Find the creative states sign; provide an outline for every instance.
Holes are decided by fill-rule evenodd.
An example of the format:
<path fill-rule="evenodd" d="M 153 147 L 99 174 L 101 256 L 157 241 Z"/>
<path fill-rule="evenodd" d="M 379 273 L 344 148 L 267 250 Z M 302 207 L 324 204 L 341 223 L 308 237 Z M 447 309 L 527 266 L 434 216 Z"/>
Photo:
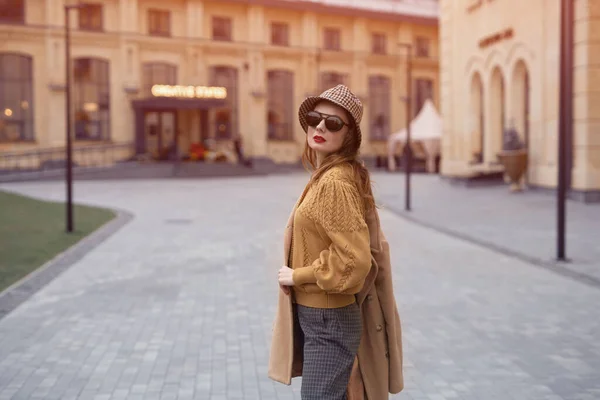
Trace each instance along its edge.
<path fill-rule="evenodd" d="M 156 97 L 188 98 L 200 98 L 223 99 L 227 98 L 227 89 L 223 87 L 190 86 L 174 85 L 154 85 L 151 90 L 152 95 Z"/>

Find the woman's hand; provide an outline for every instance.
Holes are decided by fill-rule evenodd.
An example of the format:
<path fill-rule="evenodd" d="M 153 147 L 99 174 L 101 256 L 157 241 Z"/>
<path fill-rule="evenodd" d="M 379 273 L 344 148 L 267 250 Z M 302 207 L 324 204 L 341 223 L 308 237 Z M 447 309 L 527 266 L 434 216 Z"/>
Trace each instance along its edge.
<path fill-rule="evenodd" d="M 293 275 L 293 269 L 290 268 L 286 266 L 282 266 L 279 271 L 278 275 L 278 279 L 281 289 L 285 292 L 283 293 L 289 294 L 290 290 L 289 288 L 290 286 L 294 286 Z"/>

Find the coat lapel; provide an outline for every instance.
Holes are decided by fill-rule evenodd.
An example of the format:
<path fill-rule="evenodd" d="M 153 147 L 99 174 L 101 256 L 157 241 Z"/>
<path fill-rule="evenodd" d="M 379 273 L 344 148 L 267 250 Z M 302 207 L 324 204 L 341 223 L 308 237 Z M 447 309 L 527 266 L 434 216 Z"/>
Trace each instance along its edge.
<path fill-rule="evenodd" d="M 300 371 L 294 371 L 294 345 L 298 338 L 294 331 L 294 320 L 295 318 L 293 308 L 292 295 L 286 295 L 282 290 L 278 290 L 278 304 L 273 328 L 268 373 L 270 378 L 283 384 L 290 385 L 292 377 L 300 373 Z M 293 223 L 296 211 L 299 206 L 308 192 L 309 186 L 307 185 L 304 190 L 293 209 L 288 219 L 285 230 L 284 239 L 283 265 L 289 265 L 289 259 L 292 241 Z"/>

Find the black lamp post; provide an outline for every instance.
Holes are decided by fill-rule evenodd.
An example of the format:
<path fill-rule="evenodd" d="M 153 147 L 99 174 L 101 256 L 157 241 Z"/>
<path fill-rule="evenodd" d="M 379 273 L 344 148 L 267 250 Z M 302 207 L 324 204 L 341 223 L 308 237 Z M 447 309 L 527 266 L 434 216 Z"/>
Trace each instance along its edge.
<path fill-rule="evenodd" d="M 405 211 L 411 211 L 411 183 L 412 161 L 411 138 L 411 114 L 412 92 L 412 44 L 398 43 L 399 46 L 406 49 L 406 78 L 407 92 L 405 100 L 406 128 L 407 135 L 404 153 L 406 157 L 405 186 Z"/>
<path fill-rule="evenodd" d="M 74 9 L 79 9 L 85 6 L 81 3 L 64 5 L 65 41 L 65 59 L 66 81 L 66 141 L 66 199 L 66 229 L 68 233 L 73 232 L 73 215 L 72 192 L 72 132 L 71 109 L 71 66 L 70 43 L 70 35 L 69 12 Z"/>
<path fill-rule="evenodd" d="M 566 200 L 567 188 L 569 180 L 569 152 L 572 148 L 568 145 L 572 136 L 573 118 L 573 24 L 574 9 L 573 0 L 561 0 L 560 80 L 559 109 L 558 161 L 557 206 L 557 261 L 567 261 L 566 254 L 566 242 L 565 238 L 566 226 Z"/>

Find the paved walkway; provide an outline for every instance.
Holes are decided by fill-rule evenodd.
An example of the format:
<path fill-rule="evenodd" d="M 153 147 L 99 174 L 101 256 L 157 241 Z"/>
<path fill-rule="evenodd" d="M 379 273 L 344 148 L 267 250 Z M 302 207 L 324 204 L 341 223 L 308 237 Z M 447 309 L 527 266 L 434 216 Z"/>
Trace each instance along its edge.
<path fill-rule="evenodd" d="M 244 179 L 159 181 L 78 182 L 75 191 L 76 201 L 131 210 L 135 218 L 5 318 L 0 319 L 0 399 L 233 399 L 299 399 L 300 379 L 288 387 L 270 381 L 266 376 L 271 329 L 277 293 L 276 273 L 280 265 L 282 226 L 305 180 L 299 175 Z M 423 400 L 507 400 L 590 400 L 600 398 L 600 331 L 600 289 L 411 223 L 384 209 L 380 215 L 393 252 L 395 290 L 403 322 L 406 390 L 392 399 Z M 60 201 L 64 195 L 63 184 L 47 182 L 1 186 L 27 194 Z M 394 176 L 383 175 L 374 177 L 380 184 Z"/>
<path fill-rule="evenodd" d="M 415 175 L 412 181 L 412 212 L 404 213 L 405 195 L 405 178 L 403 174 L 379 174 L 375 176 L 380 202 L 409 219 L 499 250 L 514 255 L 593 285 L 600 286 L 600 204 L 585 204 L 573 201 L 567 201 L 567 225 L 566 248 L 568 263 L 556 263 L 557 249 L 557 235 L 556 198 L 554 194 L 532 190 L 515 194 L 509 192 L 508 186 L 472 187 L 455 186 L 435 175 Z"/>

